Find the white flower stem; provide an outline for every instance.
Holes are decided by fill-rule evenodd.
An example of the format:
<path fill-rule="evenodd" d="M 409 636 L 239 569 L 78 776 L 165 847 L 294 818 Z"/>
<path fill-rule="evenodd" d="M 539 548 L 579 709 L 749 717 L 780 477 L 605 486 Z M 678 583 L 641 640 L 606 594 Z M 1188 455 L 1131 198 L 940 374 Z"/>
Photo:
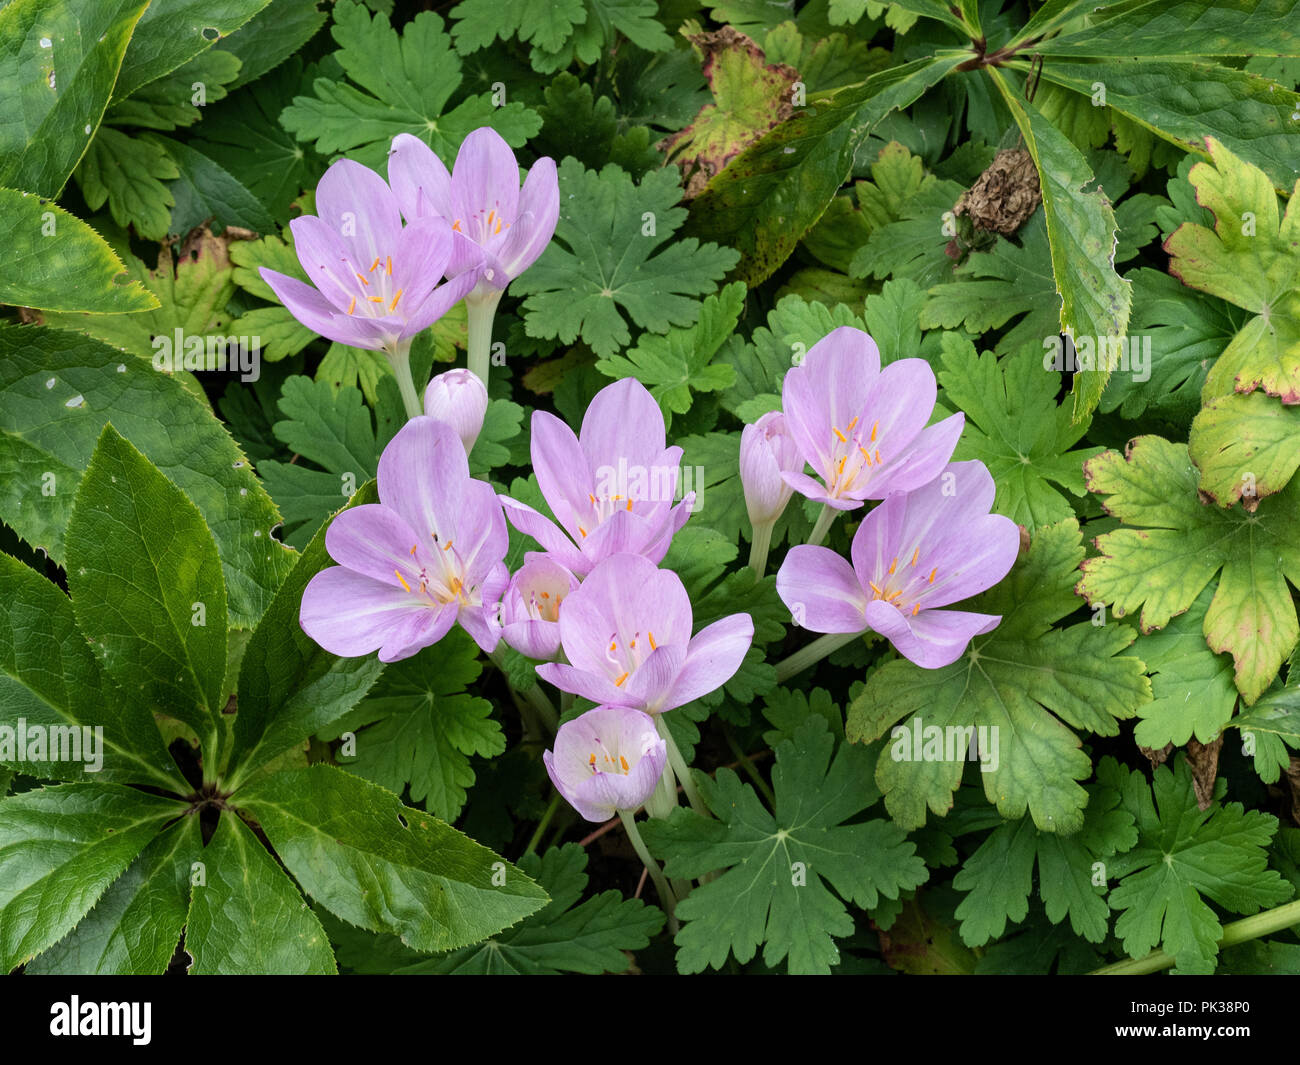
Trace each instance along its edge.
<path fill-rule="evenodd" d="M 618 814 L 635 851 L 647 870 L 667 914 L 669 933 L 675 936 L 679 928 L 675 913 L 677 899 L 657 861 L 652 857 L 639 832 L 632 813 L 625 810 L 617 810 Z"/>
<path fill-rule="evenodd" d="M 492 328 L 495 314 L 503 290 L 494 290 L 483 296 L 473 291 L 466 299 L 468 327 L 468 368 L 480 378 L 484 385 L 488 384 L 490 365 Z"/>
<path fill-rule="evenodd" d="M 782 683 L 796 675 L 842 647 L 861 637 L 866 630 L 862 632 L 846 634 L 839 633 L 825 634 L 781 661 L 775 666 L 777 683 Z"/>
<path fill-rule="evenodd" d="M 828 504 L 823 504 L 823 508 L 817 519 L 813 529 L 806 542 L 809 546 L 820 546 L 839 511 Z"/>
<path fill-rule="evenodd" d="M 766 522 L 753 525 L 749 566 L 754 572 L 756 581 L 763 579 L 774 526 L 775 522 Z"/>
<path fill-rule="evenodd" d="M 412 379 L 409 354 L 411 342 L 409 339 L 396 342 L 385 351 L 395 374 L 408 420 L 423 414 L 423 404 Z"/>
<path fill-rule="evenodd" d="M 692 779 L 689 768 L 686 764 L 662 714 L 654 715 L 657 731 L 665 741 L 670 765 L 681 782 L 691 808 L 697 813 L 705 817 L 713 816 L 703 801 Z"/>

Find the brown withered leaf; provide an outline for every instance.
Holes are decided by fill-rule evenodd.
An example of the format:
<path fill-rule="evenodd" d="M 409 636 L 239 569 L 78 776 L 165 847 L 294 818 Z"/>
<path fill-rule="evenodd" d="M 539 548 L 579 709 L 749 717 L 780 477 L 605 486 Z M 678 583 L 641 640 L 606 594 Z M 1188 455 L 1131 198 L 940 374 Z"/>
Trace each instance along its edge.
<path fill-rule="evenodd" d="M 1192 770 L 1194 790 L 1199 809 L 1204 811 L 1211 805 L 1218 768 L 1219 756 L 1223 741 L 1223 734 L 1208 744 L 1202 744 L 1193 737 L 1189 739 L 1185 749 L 1188 762 Z"/>
<path fill-rule="evenodd" d="M 954 208 L 954 215 L 968 215 L 976 229 L 1006 235 L 1014 234 L 1035 211 L 1042 199 L 1038 172 L 1031 155 L 1023 149 L 1003 149 L 971 188 L 961 196 Z"/>

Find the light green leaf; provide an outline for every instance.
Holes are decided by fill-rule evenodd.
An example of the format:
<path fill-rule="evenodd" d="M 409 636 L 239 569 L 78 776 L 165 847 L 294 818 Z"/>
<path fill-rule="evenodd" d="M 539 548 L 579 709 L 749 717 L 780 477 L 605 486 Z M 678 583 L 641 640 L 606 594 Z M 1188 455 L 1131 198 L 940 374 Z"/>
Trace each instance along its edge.
<path fill-rule="evenodd" d="M 185 948 L 194 960 L 188 972 L 195 975 L 334 975 L 337 970 L 329 941 L 319 921 L 289 877 L 235 812 L 224 811 L 212 838 L 201 852 L 205 883 L 192 886 L 187 922 Z"/>
<path fill-rule="evenodd" d="M 251 626 L 259 618 L 293 561 L 293 554 L 270 535 L 280 516 L 240 450 L 209 410 L 170 375 L 155 371 L 145 360 L 126 355 L 92 339 L 60 330 L 0 326 L 0 390 L 6 415 L 0 437 L 0 513 L 19 535 L 61 564 L 65 562 L 64 532 L 77 483 L 108 420 L 194 501 L 216 541 L 221 554 L 232 625 Z"/>
<path fill-rule="evenodd" d="M 0 800 L 0 916 L 0 972 L 6 973 L 59 941 L 79 922 L 163 825 L 184 812 L 184 805 L 113 784 L 82 784 L 40 788 Z"/>
<path fill-rule="evenodd" d="M 1189 439 L 1189 452 L 1201 471 L 1201 489 L 1225 507 L 1243 500 L 1249 507 L 1256 499 L 1283 490 L 1300 464 L 1300 406 L 1285 406 L 1272 397 L 1257 391 L 1246 395 L 1233 393 L 1210 400 L 1193 421 Z"/>
<path fill-rule="evenodd" d="M 1300 635 L 1288 581 L 1300 588 L 1300 549 L 1293 532 L 1300 515 L 1300 482 L 1293 481 L 1285 491 L 1261 501 L 1254 514 L 1238 506 L 1226 511 L 1199 501 L 1199 477 L 1184 448 L 1152 435 L 1131 441 L 1125 457 L 1111 450 L 1091 460 L 1085 470 L 1090 490 L 1105 497 L 1103 503 L 1125 526 L 1097 538 L 1100 556 L 1083 562 L 1079 591 L 1092 603 L 1105 602 L 1127 615 L 1140 607 L 1143 632 L 1164 627 L 1174 615 L 1184 612 L 1220 570 L 1217 589 L 1205 615 L 1204 634 L 1212 651 L 1233 653 L 1236 686 L 1249 706 L 1264 692 Z"/>
<path fill-rule="evenodd" d="M 128 278 L 123 262 L 95 230 L 57 205 L 33 194 L 0 187 L 0 243 L 7 251 L 0 263 L 0 303 L 48 310 L 94 312 L 135 312 L 158 306 L 158 300 L 135 280 Z"/>
<path fill-rule="evenodd" d="M 227 645 L 226 595 L 218 551 L 199 511 L 185 495 L 109 424 L 105 426 L 77 492 L 68 526 L 68 582 L 78 623 L 108 676 L 118 684 L 126 698 L 140 701 L 191 726 L 204 742 L 204 753 L 212 758 L 220 732 Z"/>
<path fill-rule="evenodd" d="M 0 41 L 5 42 L 0 57 L 0 94 L 9 104 L 7 120 L 0 124 L 0 185 L 23 188 L 47 197 L 56 197 L 85 151 L 105 111 L 134 28 L 148 6 L 146 0 L 68 0 L 54 5 L 47 0 L 15 0 L 0 9 Z"/>
<path fill-rule="evenodd" d="M 166 971 L 176 951 L 188 915 L 192 864 L 203 855 L 199 817 L 190 813 L 154 839 L 113 883 L 73 931 L 26 966 L 26 972 L 35 975 L 161 975 Z"/>
<path fill-rule="evenodd" d="M 1136 637 L 1131 628 L 1114 624 L 1097 627 L 1086 621 L 1063 629 L 1051 626 L 1081 606 L 1072 587 L 1084 552 L 1078 525 L 1073 519 L 1037 529 L 1025 554 L 1005 580 L 961 608 L 1002 616 L 999 626 L 986 636 L 976 636 L 957 663 L 930 671 L 898 658 L 874 670 L 849 709 L 846 732 L 852 742 L 869 742 L 887 734 L 893 739 L 875 772 L 892 818 L 907 829 L 923 826 L 927 807 L 942 817 L 950 808 L 965 767 L 973 729 L 985 728 L 978 774 L 986 797 L 1006 820 L 1029 813 L 1039 831 L 1070 833 L 1082 827 L 1087 794 L 1078 782 L 1091 774 L 1091 763 L 1072 727 L 1110 736 L 1119 732 L 1118 719 L 1131 718 L 1150 697 L 1151 688 L 1139 658 L 1123 654 Z M 938 736 L 939 749 L 925 746 Z"/>
<path fill-rule="evenodd" d="M 97 135 L 77 168 L 76 178 L 88 206 L 93 212 L 107 203 L 115 223 L 122 228 L 134 227 L 140 237 L 160 241 L 169 234 L 171 211 L 174 199 L 165 182 L 179 177 L 180 172 L 175 162 L 160 145 L 140 137 L 133 137 L 111 127 L 104 127 Z"/>
<path fill-rule="evenodd" d="M 257 818 L 281 859 L 310 896 L 343 919 L 370 930 L 398 935 L 409 947 L 426 952 L 455 949 L 486 939 L 540 909 L 548 900 L 547 894 L 523 873 L 440 820 L 402 804 L 388 790 L 336 769 L 321 764 L 308 769 L 275 773 L 238 793 L 238 803 Z"/>

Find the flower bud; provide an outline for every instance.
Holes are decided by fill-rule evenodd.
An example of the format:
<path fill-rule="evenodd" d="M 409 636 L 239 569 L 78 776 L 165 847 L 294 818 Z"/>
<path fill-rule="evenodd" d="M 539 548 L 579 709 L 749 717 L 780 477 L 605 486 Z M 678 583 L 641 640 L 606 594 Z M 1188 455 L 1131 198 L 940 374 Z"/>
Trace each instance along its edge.
<path fill-rule="evenodd" d="M 477 375 L 466 369 L 453 369 L 433 377 L 426 389 L 424 397 L 425 414 L 448 424 L 455 429 L 463 444 L 467 454 L 471 451 L 483 425 L 488 402 L 486 387 Z"/>
<path fill-rule="evenodd" d="M 739 469 L 749 516 L 753 526 L 774 523 L 785 509 L 793 490 L 781 476 L 785 472 L 800 473 L 803 468 L 803 460 L 793 439 L 787 430 L 784 415 L 780 412 L 768 412 L 752 424 L 745 426 L 741 436 Z"/>
<path fill-rule="evenodd" d="M 502 600 L 501 617 L 504 639 L 511 648 L 530 658 L 543 661 L 553 661 L 558 657 L 561 641 L 559 618 L 560 607 L 565 597 L 578 587 L 578 581 L 566 568 L 544 555 L 531 557 L 513 576 Z"/>
<path fill-rule="evenodd" d="M 598 823 L 609 819 L 619 810 L 634 812 L 653 794 L 667 760 L 666 742 L 659 736 L 651 718 L 639 710 L 613 706 L 599 706 L 560 726 L 555 738 L 554 750 L 543 753 L 544 766 L 560 794 L 587 820 Z"/>

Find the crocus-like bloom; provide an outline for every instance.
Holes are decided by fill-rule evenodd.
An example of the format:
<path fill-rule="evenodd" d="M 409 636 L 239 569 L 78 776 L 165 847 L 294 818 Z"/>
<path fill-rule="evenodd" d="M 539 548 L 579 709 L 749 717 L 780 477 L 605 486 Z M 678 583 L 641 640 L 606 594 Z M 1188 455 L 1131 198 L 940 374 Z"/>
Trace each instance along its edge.
<path fill-rule="evenodd" d="M 638 555 L 619 554 L 602 561 L 566 600 L 559 620 L 562 646 L 569 663 L 548 663 L 537 667 L 538 674 L 558 687 L 601 703 L 632 707 L 652 714 L 670 710 L 718 688 L 735 674 L 751 644 L 755 627 L 749 614 L 733 614 L 711 624 L 692 637 L 693 616 L 689 597 L 679 577 Z"/>
<path fill-rule="evenodd" d="M 662 560 L 675 533 L 686 523 L 695 495 L 689 492 L 677 506 L 673 506 L 682 452 L 679 447 L 667 447 L 662 413 L 650 393 L 634 378 L 624 378 L 602 389 L 593 399 L 584 416 L 579 437 L 564 422 L 547 412 L 535 411 L 531 425 L 531 455 L 541 491 L 563 530 L 531 507 L 502 496 L 507 515 L 515 528 L 538 541 L 553 558 L 581 578 L 598 563 L 616 553 L 637 553 L 656 563 Z"/>
<path fill-rule="evenodd" d="M 557 657 L 561 642 L 559 619 L 560 607 L 569 594 L 578 588 L 578 581 L 569 571 L 547 556 L 538 554 L 526 562 L 512 577 L 501 603 L 501 620 L 505 642 L 512 648 L 530 658 L 551 661 Z"/>
<path fill-rule="evenodd" d="M 396 198 L 383 179 L 365 166 L 346 159 L 333 164 L 319 182 L 316 194 L 317 216 L 301 216 L 290 223 L 298 258 L 312 285 L 264 267 L 259 273 L 295 318 L 327 339 L 370 350 L 389 349 L 425 329 L 473 289 L 482 260 L 475 248 L 440 217 L 421 218 L 404 227 Z M 445 284 L 437 284 L 455 260 L 461 273 Z"/>
<path fill-rule="evenodd" d="M 385 448 L 378 465 L 379 504 L 359 505 L 337 515 L 326 533 L 326 550 L 339 565 L 313 575 L 303 594 L 299 621 L 306 634 L 331 653 L 351 657 L 378 651 L 381 662 L 399 661 L 440 640 L 457 620 L 485 651 L 494 651 L 501 635 L 492 615 L 509 578 L 503 561 L 508 545 L 508 532 L 495 492 L 487 483 L 470 478 L 466 453 L 453 428 L 426 415 L 411 419 Z"/>
<path fill-rule="evenodd" d="M 938 391 L 933 371 L 923 358 L 900 359 L 881 370 L 878 346 L 863 330 L 840 326 L 808 350 L 803 362 L 785 375 L 782 401 L 787 427 L 804 459 L 822 479 L 822 484 L 800 471 L 783 473 L 786 482 L 807 497 L 841 510 L 855 509 L 866 499 L 882 499 L 892 492 L 916 489 L 933 479 L 949 461 L 965 422 L 960 412 L 926 428 Z"/>
<path fill-rule="evenodd" d="M 486 387 L 477 375 L 466 369 L 454 369 L 434 376 L 427 387 L 424 396 L 424 414 L 451 425 L 459 435 L 467 455 L 471 450 L 482 428 L 489 400 Z"/>
<path fill-rule="evenodd" d="M 658 734 L 651 718 L 637 710 L 614 706 L 599 706 L 560 726 L 555 738 L 554 751 L 543 752 L 544 765 L 550 778 L 561 795 L 589 822 L 603 822 L 620 810 L 636 811 L 654 791 L 667 759 L 666 743 Z"/>
<path fill-rule="evenodd" d="M 952 462 L 939 477 L 913 493 L 894 493 L 864 517 L 851 544 L 852 564 L 824 547 L 796 546 L 789 551 L 775 581 L 778 593 L 801 626 L 821 633 L 855 633 L 871 629 L 885 636 L 902 655 L 923 668 L 938 668 L 956 661 L 974 636 L 991 631 L 1002 620 L 997 615 L 937 609 L 965 599 L 998 583 L 1008 573 L 1019 551 L 1019 528 L 1009 518 L 989 513 L 995 494 L 994 480 L 981 461 Z"/>
<path fill-rule="evenodd" d="M 559 213 L 559 192 L 555 161 L 545 157 L 535 163 L 520 189 L 518 164 L 507 142 L 490 127 L 482 127 L 469 134 L 460 147 L 452 173 L 426 144 L 410 134 L 399 134 L 393 141 L 389 158 L 388 175 L 403 214 L 409 221 L 438 215 L 480 247 L 484 261 L 478 292 L 500 291 L 539 257 L 554 233 Z"/>
<path fill-rule="evenodd" d="M 749 516 L 753 526 L 773 523 L 781 516 L 794 490 L 784 480 L 784 473 L 802 473 L 804 463 L 797 446 L 787 430 L 784 415 L 778 411 L 762 415 L 755 423 L 744 426 L 741 436 L 739 470 Z"/>

